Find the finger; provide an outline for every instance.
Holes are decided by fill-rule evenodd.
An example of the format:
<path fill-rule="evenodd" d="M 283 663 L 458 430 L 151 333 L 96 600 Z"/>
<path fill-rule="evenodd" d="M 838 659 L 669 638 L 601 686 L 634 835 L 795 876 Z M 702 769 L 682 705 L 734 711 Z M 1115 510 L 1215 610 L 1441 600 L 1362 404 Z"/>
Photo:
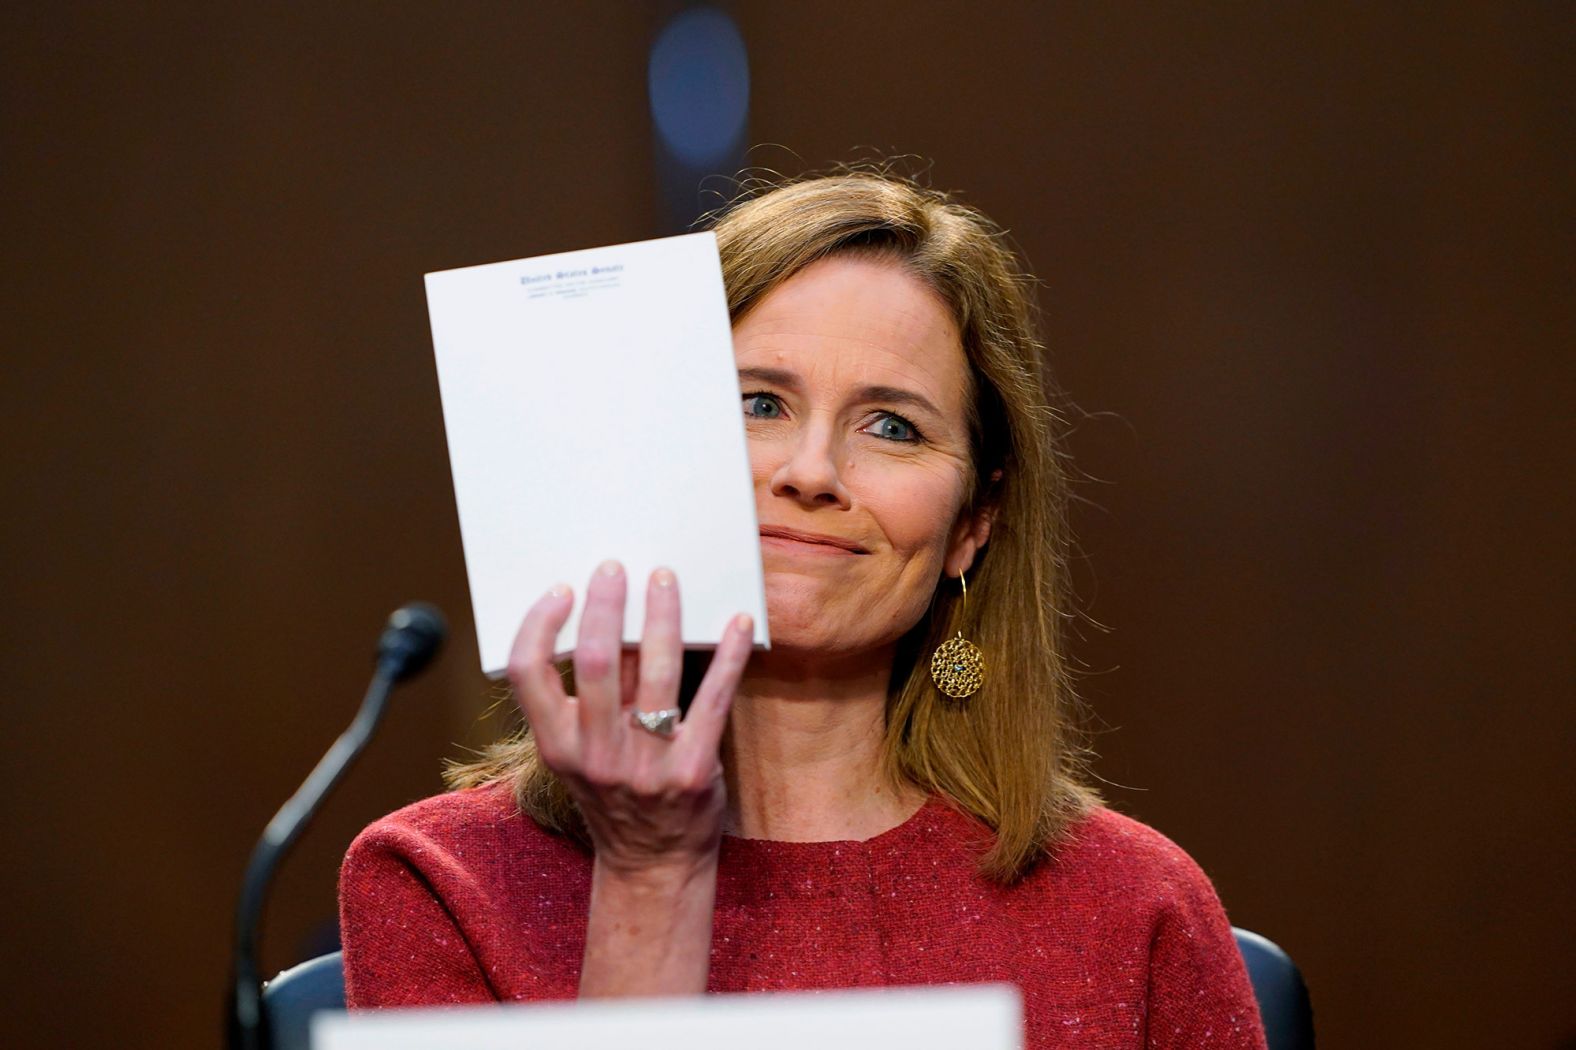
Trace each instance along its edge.
<path fill-rule="evenodd" d="M 578 701 L 579 722 L 582 733 L 606 734 L 620 710 L 619 688 L 626 582 L 623 567 L 617 561 L 608 561 L 598 568 L 589 584 L 579 626 L 579 634 L 573 660 Z"/>
<path fill-rule="evenodd" d="M 638 684 L 639 655 L 637 651 L 625 648 L 622 652 L 620 663 L 620 709 L 632 707 Z"/>
<path fill-rule="evenodd" d="M 505 670 L 517 703 L 532 729 L 537 735 L 558 733 L 573 726 L 569 713 L 570 704 L 553 661 L 556 640 L 573 607 L 573 591 L 568 585 L 560 584 L 551 589 L 529 609 L 513 642 Z"/>
<path fill-rule="evenodd" d="M 741 613 L 732 620 L 719 643 L 683 723 L 683 728 L 675 747 L 675 760 L 695 761 L 707 764 L 714 762 L 737 687 L 752 650 L 753 622 L 750 616 Z"/>
<path fill-rule="evenodd" d="M 681 605 L 676 576 L 670 569 L 660 568 L 652 573 L 647 590 L 644 624 L 639 656 L 639 674 L 634 706 L 640 710 L 653 711 L 677 707 L 679 685 L 682 672 Z"/>

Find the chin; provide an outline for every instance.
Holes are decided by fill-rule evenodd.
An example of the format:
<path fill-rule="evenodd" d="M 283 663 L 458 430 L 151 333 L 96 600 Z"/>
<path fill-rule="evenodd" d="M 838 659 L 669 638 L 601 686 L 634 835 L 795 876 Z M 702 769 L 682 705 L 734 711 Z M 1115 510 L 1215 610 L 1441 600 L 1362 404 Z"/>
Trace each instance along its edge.
<path fill-rule="evenodd" d="M 793 653 L 816 653 L 832 656 L 843 656 L 882 648 L 895 642 L 904 632 L 874 630 L 878 614 L 872 601 L 850 601 L 847 590 L 797 576 L 768 573 L 765 579 L 766 603 L 772 650 Z"/>
<path fill-rule="evenodd" d="M 839 651 L 845 647 L 837 644 L 841 633 L 837 628 L 839 619 L 833 608 L 837 603 L 826 587 L 818 582 L 789 574 L 767 573 L 765 580 L 766 605 L 772 649 L 790 651 Z"/>

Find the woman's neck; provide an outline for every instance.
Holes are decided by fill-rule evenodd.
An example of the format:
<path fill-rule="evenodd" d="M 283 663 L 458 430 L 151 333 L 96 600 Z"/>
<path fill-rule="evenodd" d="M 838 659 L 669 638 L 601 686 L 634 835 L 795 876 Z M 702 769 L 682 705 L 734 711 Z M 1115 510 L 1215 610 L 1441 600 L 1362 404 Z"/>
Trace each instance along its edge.
<path fill-rule="evenodd" d="M 893 655 L 890 650 L 833 661 L 778 651 L 758 655 L 749 666 L 737 694 L 724 747 L 729 796 L 728 833 L 744 837 L 791 841 L 865 840 L 901 824 L 923 804 L 924 794 L 915 787 L 891 783 L 882 770 L 886 700 Z"/>

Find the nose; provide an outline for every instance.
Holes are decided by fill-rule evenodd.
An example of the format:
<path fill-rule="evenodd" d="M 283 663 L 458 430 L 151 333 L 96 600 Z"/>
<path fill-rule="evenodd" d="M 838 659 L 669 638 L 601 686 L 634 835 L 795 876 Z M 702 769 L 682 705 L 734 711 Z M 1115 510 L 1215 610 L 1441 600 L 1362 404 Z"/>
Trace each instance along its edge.
<path fill-rule="evenodd" d="M 774 496 L 793 499 L 808 507 L 823 506 L 847 509 L 851 502 L 837 466 L 837 448 L 831 437 L 830 428 L 808 427 L 799 432 L 788 445 L 786 458 L 771 472 L 770 490 Z"/>

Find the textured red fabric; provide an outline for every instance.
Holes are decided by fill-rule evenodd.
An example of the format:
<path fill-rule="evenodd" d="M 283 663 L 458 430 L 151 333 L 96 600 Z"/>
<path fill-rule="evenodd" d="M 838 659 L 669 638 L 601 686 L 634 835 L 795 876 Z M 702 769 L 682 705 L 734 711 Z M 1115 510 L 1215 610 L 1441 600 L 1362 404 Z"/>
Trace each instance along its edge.
<path fill-rule="evenodd" d="M 720 858 L 709 989 L 719 992 L 1007 981 L 1023 989 L 1028 1048 L 1263 1048 L 1264 1040 L 1255 1002 L 1224 911 L 1207 877 L 1181 849 L 1147 825 L 1098 807 L 1018 884 L 1004 888 L 979 877 L 973 869 L 986 829 L 936 798 L 904 824 L 866 842 L 789 843 L 724 837 Z M 409 806 L 369 826 L 352 845 L 341 872 L 341 915 L 348 999 L 352 1007 L 574 998 L 584 943 L 592 861 L 586 852 L 520 814 L 504 786 L 441 795 Z"/>

